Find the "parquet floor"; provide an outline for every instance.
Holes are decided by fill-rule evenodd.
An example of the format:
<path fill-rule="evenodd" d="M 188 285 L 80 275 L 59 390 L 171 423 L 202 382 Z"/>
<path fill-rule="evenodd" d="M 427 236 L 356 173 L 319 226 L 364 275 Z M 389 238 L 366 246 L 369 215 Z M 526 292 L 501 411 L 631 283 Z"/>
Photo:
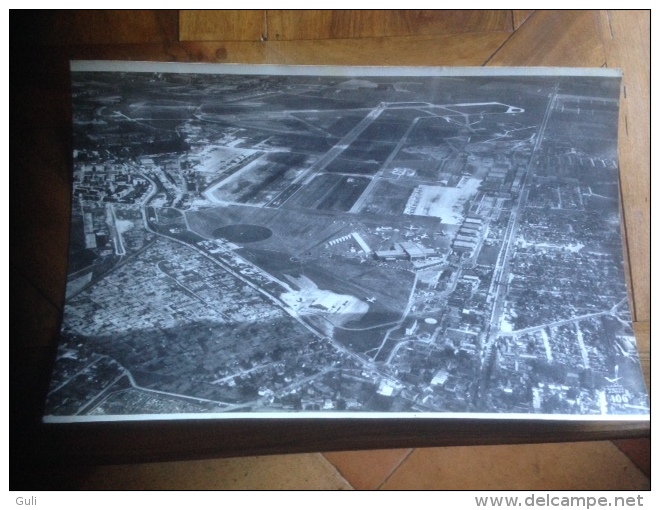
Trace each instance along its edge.
<path fill-rule="evenodd" d="M 626 233 L 628 273 L 637 338 L 646 376 L 650 378 L 650 11 L 261 11 L 89 11 L 12 13 L 10 19 L 11 232 L 10 273 L 11 318 L 10 367 L 11 485 L 28 489 L 43 472 L 34 467 L 48 453 L 29 450 L 48 380 L 65 285 L 70 199 L 70 108 L 67 70 L 69 58 L 300 64 L 471 66 L 536 66 L 623 67 L 624 73 L 620 135 L 620 157 L 623 211 Z M 54 474 L 49 485 L 76 488 L 278 488 L 395 489 L 399 488 L 642 489 L 649 488 L 650 439 L 530 445 L 457 447 L 302 454 L 98 467 Z"/>

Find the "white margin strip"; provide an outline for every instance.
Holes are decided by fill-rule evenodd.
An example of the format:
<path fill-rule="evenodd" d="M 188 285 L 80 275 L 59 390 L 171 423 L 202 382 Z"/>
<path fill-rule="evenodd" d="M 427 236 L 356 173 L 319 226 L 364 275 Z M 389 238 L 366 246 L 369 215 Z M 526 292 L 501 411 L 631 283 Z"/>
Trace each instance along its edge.
<path fill-rule="evenodd" d="M 258 64 L 220 64 L 198 63 L 161 62 L 82 60 L 71 60 L 70 65 L 71 72 L 147 72 L 213 74 L 316 76 L 360 76 L 403 77 L 418 76 L 441 77 L 473 77 L 520 76 L 553 76 L 622 77 L 622 69 L 598 68 L 540 67 L 466 67 L 390 66 L 284 65 Z"/>
<path fill-rule="evenodd" d="M 213 413 L 149 414 L 89 416 L 65 416 L 47 415 L 42 418 L 44 423 L 108 422 L 122 421 L 193 420 L 207 420 L 211 419 L 220 421 L 229 420 L 281 419 L 286 420 L 309 419 L 407 419 L 420 420 L 436 419 L 444 421 L 461 419 L 466 420 L 490 420 L 557 421 L 562 420 L 574 422 L 641 422 L 650 420 L 650 414 L 632 415 L 589 415 L 498 413 L 446 413 L 432 412 L 426 413 L 412 412 L 408 413 L 364 412 L 349 413 L 343 412 L 278 412 L 224 413 Z"/>

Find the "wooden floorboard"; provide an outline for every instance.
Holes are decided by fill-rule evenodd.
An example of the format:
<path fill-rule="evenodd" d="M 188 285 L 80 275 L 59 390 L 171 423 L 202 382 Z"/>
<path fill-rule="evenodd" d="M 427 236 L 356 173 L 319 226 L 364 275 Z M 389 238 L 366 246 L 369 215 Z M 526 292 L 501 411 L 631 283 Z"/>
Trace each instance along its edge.
<path fill-rule="evenodd" d="M 265 10 L 181 10 L 179 17 L 179 40 L 184 41 L 260 41 L 267 32 Z"/>
<path fill-rule="evenodd" d="M 55 58 L 133 60 L 188 62 L 271 64 L 336 65 L 480 66 L 506 41 L 510 34 L 503 32 L 488 32 L 433 36 L 361 39 L 359 45 L 352 39 L 280 41 L 255 41 L 191 42 L 171 43 L 81 46 L 69 46 L 65 50 L 49 49 Z"/>
<path fill-rule="evenodd" d="M 268 10 L 267 15 L 269 40 L 348 39 L 362 38 L 438 35 L 467 32 L 513 31 L 509 10 L 479 10 L 475 11 L 449 10 L 314 10 L 303 11 L 283 10 Z"/>
<path fill-rule="evenodd" d="M 267 44 L 266 55 L 268 63 L 295 64 L 370 65 L 394 66 L 398 65 L 419 66 L 480 66 L 510 35 L 505 32 L 485 32 L 483 33 L 465 33 L 451 35 L 361 39 L 358 45 L 354 39 L 345 39 L 310 41 L 272 41 Z"/>
<path fill-rule="evenodd" d="M 513 31 L 512 11 L 502 10 L 267 10 L 242 11 L 238 10 L 184 10 L 180 12 L 179 35 L 181 41 L 252 41 L 263 40 L 278 41 L 340 39 L 361 39 L 365 38 L 440 35 L 467 32 Z M 524 19 L 525 14 L 518 14 L 518 19 Z"/>
<path fill-rule="evenodd" d="M 534 11 L 535 10 L 512 10 L 513 29 L 515 30 L 519 29 L 521 25 L 525 22 Z"/>
<path fill-rule="evenodd" d="M 600 67 L 606 62 L 601 39 L 599 13 L 595 11 L 536 11 L 529 18 L 493 56 L 487 63 L 492 66 L 553 66 L 576 67 Z"/>

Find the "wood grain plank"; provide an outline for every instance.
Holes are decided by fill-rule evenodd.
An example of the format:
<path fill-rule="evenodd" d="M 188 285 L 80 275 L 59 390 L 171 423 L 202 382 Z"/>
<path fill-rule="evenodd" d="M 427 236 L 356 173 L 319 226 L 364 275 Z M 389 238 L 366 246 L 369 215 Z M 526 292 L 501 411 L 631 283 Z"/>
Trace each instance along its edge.
<path fill-rule="evenodd" d="M 596 11 L 536 11 L 510 38 L 493 56 L 486 64 L 494 66 L 555 66 L 578 67 L 600 67 L 606 62 L 601 37 L 599 15 Z"/>
<path fill-rule="evenodd" d="M 179 16 L 179 37 L 181 41 L 258 41 L 265 37 L 266 31 L 265 10 L 181 10 Z"/>
<path fill-rule="evenodd" d="M 67 48 L 66 58 L 81 59 L 146 60 L 157 61 L 273 64 L 344 65 L 408 65 L 431 66 L 479 66 L 507 39 L 508 34 L 503 32 L 490 32 L 435 36 L 361 39 L 359 46 L 351 39 L 259 42 L 245 41 L 210 42 L 183 42 L 169 44 L 72 46 Z"/>
<path fill-rule="evenodd" d="M 602 33 L 608 67 L 622 68 L 624 73 L 619 128 L 619 156 L 624 219 L 626 228 L 634 307 L 634 320 L 641 321 L 650 321 L 650 11 L 612 11 L 604 14 L 601 20 L 603 24 Z"/>
<path fill-rule="evenodd" d="M 193 42 L 186 41 L 173 43 L 142 44 L 81 46 L 68 46 L 64 53 L 68 59 L 89 59 L 139 61 L 172 62 L 236 63 L 266 63 L 266 47 L 264 43 L 256 41 L 200 42 Z"/>
<path fill-rule="evenodd" d="M 639 356 L 648 390 L 650 395 L 651 383 L 650 385 L 651 377 L 651 369 L 650 365 L 651 361 L 651 334 L 650 321 L 645 321 L 641 322 L 633 322 Z"/>
<path fill-rule="evenodd" d="M 294 64 L 374 65 L 378 66 L 397 65 L 426 66 L 472 66 L 479 65 L 505 41 L 509 34 L 502 32 L 486 32 L 436 36 L 429 36 L 361 39 L 358 46 L 353 39 L 344 39 L 309 41 L 269 41 L 266 48 L 266 57 L 269 63 Z"/>
<path fill-rule="evenodd" d="M 58 46 L 70 44 L 112 44 L 151 43 L 177 40 L 178 26 L 178 12 L 169 10 L 42 10 L 40 11 L 15 11 L 11 17 L 11 35 L 13 43 L 31 45 L 51 45 Z"/>
<path fill-rule="evenodd" d="M 512 10 L 513 26 L 514 30 L 517 30 L 529 17 L 535 10 Z"/>
<path fill-rule="evenodd" d="M 267 14 L 269 40 L 289 40 L 331 39 L 436 35 L 469 32 L 512 31 L 510 15 L 504 10 L 356 10 L 269 10 Z"/>
<path fill-rule="evenodd" d="M 638 438 L 636 439 L 630 439 L 616 440 L 612 441 L 614 445 L 626 455 L 646 476 L 650 478 L 651 464 L 651 442 L 650 438 Z"/>

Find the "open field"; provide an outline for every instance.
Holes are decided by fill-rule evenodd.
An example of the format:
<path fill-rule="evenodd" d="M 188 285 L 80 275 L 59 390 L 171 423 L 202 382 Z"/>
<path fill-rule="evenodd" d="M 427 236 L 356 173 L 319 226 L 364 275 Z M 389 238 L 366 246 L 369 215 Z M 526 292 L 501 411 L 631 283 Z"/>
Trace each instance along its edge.
<path fill-rule="evenodd" d="M 270 153 L 262 156 L 250 164 L 242 171 L 235 174 L 217 187 L 212 192 L 213 198 L 218 201 L 262 206 L 273 200 L 293 182 L 302 173 L 302 168 L 298 165 L 304 163 L 305 157 L 297 154 L 279 153 Z"/>

